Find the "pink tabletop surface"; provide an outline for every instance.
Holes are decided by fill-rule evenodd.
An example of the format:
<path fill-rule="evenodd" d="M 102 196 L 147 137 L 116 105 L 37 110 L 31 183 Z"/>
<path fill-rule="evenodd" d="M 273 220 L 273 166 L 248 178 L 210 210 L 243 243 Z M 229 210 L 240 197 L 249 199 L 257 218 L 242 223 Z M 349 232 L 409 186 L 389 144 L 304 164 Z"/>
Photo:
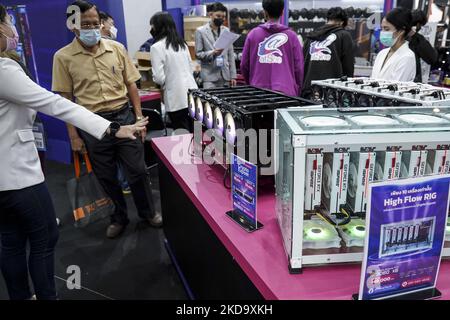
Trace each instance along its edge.
<path fill-rule="evenodd" d="M 161 99 L 161 95 L 159 91 L 149 91 L 149 92 L 142 95 L 140 95 L 140 98 L 141 102 L 156 100 L 160 100 Z"/>
<path fill-rule="evenodd" d="M 202 215 L 214 232 L 257 288 L 266 299 L 298 300 L 303 299 L 351 299 L 352 294 L 357 293 L 359 289 L 361 264 L 330 265 L 315 267 L 305 267 L 302 274 L 293 275 L 289 273 L 287 259 L 282 242 L 281 232 L 275 214 L 275 198 L 273 189 L 260 191 L 258 202 L 258 220 L 264 224 L 264 228 L 256 232 L 249 234 L 242 229 L 224 213 L 232 209 L 230 191 L 223 186 L 223 179 L 224 169 L 217 166 L 210 166 L 206 164 L 194 164 L 194 160 L 187 151 L 191 140 L 191 135 L 168 137 L 153 139 L 153 146 L 156 152 Z M 450 299 L 450 261 L 444 261 L 441 265 L 437 286 L 443 295 L 443 299 Z"/>

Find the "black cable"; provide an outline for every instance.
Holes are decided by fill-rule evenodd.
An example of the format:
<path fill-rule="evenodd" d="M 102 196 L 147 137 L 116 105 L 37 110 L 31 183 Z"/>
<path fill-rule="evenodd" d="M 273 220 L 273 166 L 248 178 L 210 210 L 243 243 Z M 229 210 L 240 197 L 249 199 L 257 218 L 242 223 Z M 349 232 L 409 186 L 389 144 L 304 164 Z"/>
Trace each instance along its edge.
<path fill-rule="evenodd" d="M 226 189 L 231 190 L 231 186 L 227 186 L 226 182 L 228 174 L 230 171 L 230 167 L 227 167 L 227 168 L 224 174 L 223 180 L 223 184 Z"/>
<path fill-rule="evenodd" d="M 195 154 L 192 152 L 191 147 L 193 144 L 194 137 L 192 137 L 188 148 L 188 152 L 191 157 L 195 157 Z"/>
<path fill-rule="evenodd" d="M 342 226 L 346 225 L 351 222 L 351 217 L 345 210 L 341 209 L 341 214 L 343 214 L 347 217 L 345 219 L 339 222 L 334 221 L 330 216 L 324 209 L 325 208 L 318 208 L 318 209 L 316 212 L 317 215 L 326 221 L 330 224 L 334 226 Z"/>

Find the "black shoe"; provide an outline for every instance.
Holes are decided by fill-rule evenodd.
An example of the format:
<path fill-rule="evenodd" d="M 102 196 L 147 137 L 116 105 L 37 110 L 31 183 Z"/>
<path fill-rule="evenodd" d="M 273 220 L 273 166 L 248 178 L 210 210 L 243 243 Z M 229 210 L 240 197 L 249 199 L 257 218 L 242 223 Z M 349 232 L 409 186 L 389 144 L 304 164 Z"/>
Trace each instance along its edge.
<path fill-rule="evenodd" d="M 125 229 L 125 226 L 117 223 L 112 223 L 112 224 L 108 226 L 106 233 L 107 238 L 112 239 L 116 238 L 117 237 L 122 234 L 122 233 Z"/>
<path fill-rule="evenodd" d="M 149 218 L 147 220 L 151 226 L 157 228 L 161 228 L 163 225 L 163 221 L 161 213 L 157 212 L 154 216 L 155 217 Z"/>

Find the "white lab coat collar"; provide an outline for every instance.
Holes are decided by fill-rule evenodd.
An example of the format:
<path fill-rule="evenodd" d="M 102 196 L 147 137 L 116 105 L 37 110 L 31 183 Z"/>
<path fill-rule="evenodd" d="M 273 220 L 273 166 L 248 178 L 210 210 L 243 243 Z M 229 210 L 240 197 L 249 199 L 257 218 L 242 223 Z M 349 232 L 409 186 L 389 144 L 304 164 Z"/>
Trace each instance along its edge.
<path fill-rule="evenodd" d="M 371 78 L 396 81 L 413 81 L 415 77 L 416 64 L 415 59 L 414 53 L 409 49 L 409 44 L 406 40 L 405 43 L 388 59 L 383 68 L 382 66 L 385 59 L 389 52 L 390 48 L 386 48 L 379 52 L 374 64 Z"/>
<path fill-rule="evenodd" d="M 406 41 L 405 42 L 401 47 L 397 49 L 394 53 L 386 62 L 381 71 L 382 73 L 386 68 L 386 70 L 391 68 L 394 63 L 395 63 L 397 59 L 400 59 L 404 54 L 405 56 L 406 51 L 409 50 L 409 43 L 410 42 Z M 386 57 L 390 50 L 388 47 L 389 50 L 387 50 L 382 62 L 383 63 Z"/>

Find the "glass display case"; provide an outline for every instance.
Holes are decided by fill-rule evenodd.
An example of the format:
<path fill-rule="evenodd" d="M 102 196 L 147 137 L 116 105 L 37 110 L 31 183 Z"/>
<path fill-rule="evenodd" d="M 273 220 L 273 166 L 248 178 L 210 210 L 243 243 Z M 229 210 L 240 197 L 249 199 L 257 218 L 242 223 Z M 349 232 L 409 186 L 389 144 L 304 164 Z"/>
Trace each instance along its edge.
<path fill-rule="evenodd" d="M 349 109 L 342 110 L 334 109 L 301 108 L 277 110 L 275 116 L 276 135 L 275 139 L 276 161 L 276 212 L 291 271 L 296 272 L 309 265 L 362 261 L 365 232 L 366 195 L 368 184 L 373 181 L 382 181 L 430 175 L 445 174 L 450 172 L 450 108 L 411 107 L 401 108 L 372 108 L 367 110 Z M 450 242 L 446 242 L 443 256 L 450 256 Z M 446 238 L 450 241 L 450 229 Z"/>

